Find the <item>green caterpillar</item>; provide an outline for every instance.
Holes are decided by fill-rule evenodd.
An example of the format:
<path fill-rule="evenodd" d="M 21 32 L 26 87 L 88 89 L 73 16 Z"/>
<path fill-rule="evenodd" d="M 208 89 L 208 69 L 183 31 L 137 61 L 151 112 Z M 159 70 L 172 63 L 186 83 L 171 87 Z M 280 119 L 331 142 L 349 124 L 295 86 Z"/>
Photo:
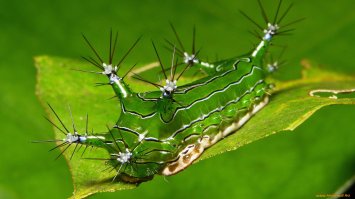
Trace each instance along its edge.
<path fill-rule="evenodd" d="M 268 19 L 259 0 L 258 2 L 267 26 L 263 28 L 248 16 L 242 12 L 244 16 L 255 24 L 263 32 L 259 43 L 255 49 L 245 57 L 233 58 L 211 63 L 200 60 L 194 46 L 191 53 L 186 52 L 173 26 L 171 26 L 177 38 L 180 48 L 176 48 L 172 42 L 167 41 L 174 52 L 170 71 L 167 75 L 156 48 L 153 43 L 165 80 L 165 85 L 148 81 L 137 74 L 132 75 L 137 79 L 158 87 L 157 91 L 138 93 L 133 91 L 125 81 L 126 74 L 122 76 L 118 75 L 118 71 L 125 58 L 138 42 L 139 38 L 118 63 L 112 64 L 118 35 L 113 38 L 111 30 L 110 38 L 109 59 L 106 63 L 96 51 L 85 36 L 83 37 L 97 58 L 84 58 L 99 69 L 98 73 L 106 76 L 120 102 L 122 112 L 115 125 L 106 133 L 90 135 L 86 132 L 77 132 L 74 125 L 74 131 L 69 131 L 51 106 L 50 107 L 64 130 L 50 121 L 57 129 L 64 133 L 65 137 L 59 147 L 67 145 L 63 152 L 71 145 L 75 144 L 74 154 L 78 145 L 95 147 L 107 150 L 109 156 L 101 158 L 118 171 L 113 180 L 117 178 L 123 181 L 135 183 L 152 179 L 155 174 L 170 175 L 176 174 L 189 166 L 209 147 L 230 134 L 235 132 L 255 114 L 268 103 L 271 86 L 265 80 L 266 76 L 276 68 L 275 64 L 268 65 L 264 63 L 265 56 L 270 45 L 275 36 L 287 33 L 289 30 L 279 30 L 291 24 L 279 26 L 291 8 L 292 4 L 280 15 L 282 0 L 280 0 L 273 21 Z M 206 76 L 185 85 L 179 85 L 179 79 L 189 68 L 196 68 L 202 70 Z M 182 71 L 177 75 L 178 61 L 173 57 L 176 55 L 181 56 L 185 65 Z M 195 28 L 193 34 L 193 42 L 195 37 Z"/>

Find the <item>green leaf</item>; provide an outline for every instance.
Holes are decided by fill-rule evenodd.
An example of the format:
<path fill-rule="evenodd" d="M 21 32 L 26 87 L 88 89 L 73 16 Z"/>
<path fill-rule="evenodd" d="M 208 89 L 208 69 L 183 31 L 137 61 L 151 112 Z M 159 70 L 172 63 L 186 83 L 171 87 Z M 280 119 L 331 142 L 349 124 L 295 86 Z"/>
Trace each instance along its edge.
<path fill-rule="evenodd" d="M 355 104 L 354 90 L 355 86 L 355 77 L 344 75 L 322 70 L 305 59 L 303 63 L 302 79 L 286 82 L 281 82 L 274 80 L 269 80 L 276 83 L 275 92 L 272 96 L 268 105 L 251 119 L 245 126 L 232 135 L 224 139 L 206 151 L 198 161 L 229 151 L 276 133 L 289 130 L 293 130 L 307 119 L 316 111 L 325 106 L 336 104 Z M 95 132 L 105 131 L 106 124 L 113 125 L 119 116 L 120 111 L 119 102 L 115 99 L 109 100 L 114 94 L 109 87 L 95 87 L 94 83 L 108 81 L 99 75 L 82 73 L 69 69 L 78 69 L 87 70 L 91 68 L 85 63 L 73 60 L 54 57 L 42 56 L 35 59 L 38 72 L 37 89 L 37 95 L 44 106 L 52 121 L 56 121 L 45 102 L 50 103 L 68 128 L 72 125 L 67 105 L 71 106 L 76 127 L 79 131 L 84 132 L 86 114 L 89 113 L 89 129 L 94 128 Z M 80 157 L 83 148 L 70 159 L 75 146 L 70 146 L 64 154 L 72 175 L 74 187 L 74 198 L 81 198 L 99 192 L 110 192 L 135 188 L 135 185 L 122 183 L 111 183 L 112 178 L 116 172 L 105 169 L 104 161 L 84 159 Z M 142 84 L 129 80 L 131 87 L 138 91 L 152 89 Z M 105 151 L 98 149 L 94 149 L 90 152 L 90 156 L 103 155 Z M 63 134 L 55 128 L 55 139 L 63 139 Z M 154 64 L 146 69 L 155 68 Z"/>

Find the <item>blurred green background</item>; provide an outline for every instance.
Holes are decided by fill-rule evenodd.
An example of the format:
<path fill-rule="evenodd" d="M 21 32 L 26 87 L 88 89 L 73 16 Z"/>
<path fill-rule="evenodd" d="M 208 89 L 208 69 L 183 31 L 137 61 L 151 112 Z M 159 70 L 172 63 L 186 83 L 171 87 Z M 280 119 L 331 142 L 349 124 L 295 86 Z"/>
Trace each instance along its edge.
<path fill-rule="evenodd" d="M 0 151 L 0 198 L 62 198 L 69 197 L 73 190 L 70 174 L 64 159 L 54 160 L 59 151 L 47 152 L 53 145 L 32 144 L 31 140 L 52 138 L 53 134 L 51 126 L 42 116 L 44 112 L 35 95 L 36 73 L 32 57 L 46 54 L 80 59 L 81 54 L 86 56 L 89 52 L 80 34 L 85 33 L 101 52 L 107 48 L 109 28 L 119 31 L 119 43 L 118 52 L 122 54 L 138 36 L 143 35 L 143 40 L 126 61 L 128 65 L 138 62 L 142 64 L 156 61 L 149 39 L 157 41 L 162 56 L 170 57 L 170 53 L 162 49 L 163 38 L 174 38 L 169 26 L 169 20 L 173 23 L 188 47 L 190 45 L 193 24 L 197 26 L 197 46 L 202 46 L 201 56 L 212 60 L 217 56 L 221 58 L 239 55 L 249 51 L 256 40 L 246 31 L 254 29 L 253 25 L 240 15 L 237 10 L 241 9 L 261 22 L 261 15 L 255 0 L 205 1 L 201 0 L 157 1 L 78 1 L 21 1 L 1 1 L 0 22 L 0 69 L 1 73 L 0 86 L 0 124 L 1 128 Z M 165 178 L 158 176 L 151 182 L 141 184 L 137 189 L 111 193 L 97 194 L 93 198 L 243 198 L 314 198 L 316 194 L 333 193 L 355 173 L 355 106 L 333 106 L 321 110 L 294 132 L 280 133 L 220 156 L 200 162 L 176 176 Z M 324 68 L 341 72 L 354 74 L 355 16 L 353 0 L 326 1 L 318 0 L 298 0 L 287 19 L 291 20 L 306 17 L 305 21 L 294 26 L 296 30 L 292 36 L 279 38 L 276 43 L 289 45 L 284 57 L 288 62 L 276 75 L 280 78 L 286 79 L 299 77 L 300 61 L 305 58 L 321 63 Z M 265 7 L 271 14 L 277 5 L 277 0 L 264 0 Z"/>

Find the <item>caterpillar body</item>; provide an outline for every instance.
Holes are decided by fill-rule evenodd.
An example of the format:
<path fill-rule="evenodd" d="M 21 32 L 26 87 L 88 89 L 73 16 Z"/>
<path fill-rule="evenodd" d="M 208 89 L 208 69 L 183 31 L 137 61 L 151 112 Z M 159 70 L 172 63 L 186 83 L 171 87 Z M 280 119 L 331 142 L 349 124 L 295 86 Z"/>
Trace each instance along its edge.
<path fill-rule="evenodd" d="M 282 0 L 280 0 L 273 21 L 268 20 L 259 0 L 258 1 L 264 18 L 267 25 L 264 29 L 243 12 L 242 13 L 262 30 L 259 43 L 253 51 L 244 57 L 228 59 L 212 63 L 201 61 L 198 57 L 198 52 L 187 53 L 180 44 L 181 49 L 177 48 L 170 42 L 173 52 L 173 63 L 175 62 L 174 55 L 176 54 L 182 57 L 186 65 L 180 74 L 176 74 L 177 62 L 171 66 L 169 73 L 167 75 L 158 53 L 157 55 L 164 75 L 165 81 L 163 85 L 158 83 L 150 82 L 136 74 L 132 77 L 151 84 L 157 87 L 157 91 L 145 92 L 141 93 L 133 91 L 125 81 L 126 74 L 122 76 L 117 74 L 121 63 L 137 43 L 139 38 L 116 65 L 112 63 L 117 39 L 117 34 L 113 39 L 111 30 L 110 41 L 109 60 L 105 63 L 84 35 L 84 38 L 97 58 L 84 58 L 101 70 L 96 73 L 106 75 L 110 85 L 120 101 L 121 113 L 114 127 L 108 127 L 108 132 L 99 134 L 88 134 L 87 132 L 69 131 L 51 106 L 52 110 L 62 127 L 60 128 L 52 122 L 55 127 L 66 135 L 60 146 L 75 144 L 74 154 L 77 145 L 91 146 L 106 149 L 109 155 L 100 159 L 105 161 L 115 169 L 118 173 L 112 178 L 134 183 L 152 179 L 155 174 L 170 175 L 176 174 L 190 165 L 209 147 L 228 135 L 235 132 L 255 114 L 268 103 L 270 86 L 265 80 L 266 76 L 277 66 L 264 63 L 266 53 L 274 37 L 288 32 L 288 30 L 281 30 L 279 25 L 292 6 L 289 6 L 283 14 L 279 16 Z M 179 79 L 187 69 L 192 67 L 199 68 L 205 72 L 206 76 L 185 85 L 179 85 Z M 157 51 L 153 42 L 154 50 Z"/>

